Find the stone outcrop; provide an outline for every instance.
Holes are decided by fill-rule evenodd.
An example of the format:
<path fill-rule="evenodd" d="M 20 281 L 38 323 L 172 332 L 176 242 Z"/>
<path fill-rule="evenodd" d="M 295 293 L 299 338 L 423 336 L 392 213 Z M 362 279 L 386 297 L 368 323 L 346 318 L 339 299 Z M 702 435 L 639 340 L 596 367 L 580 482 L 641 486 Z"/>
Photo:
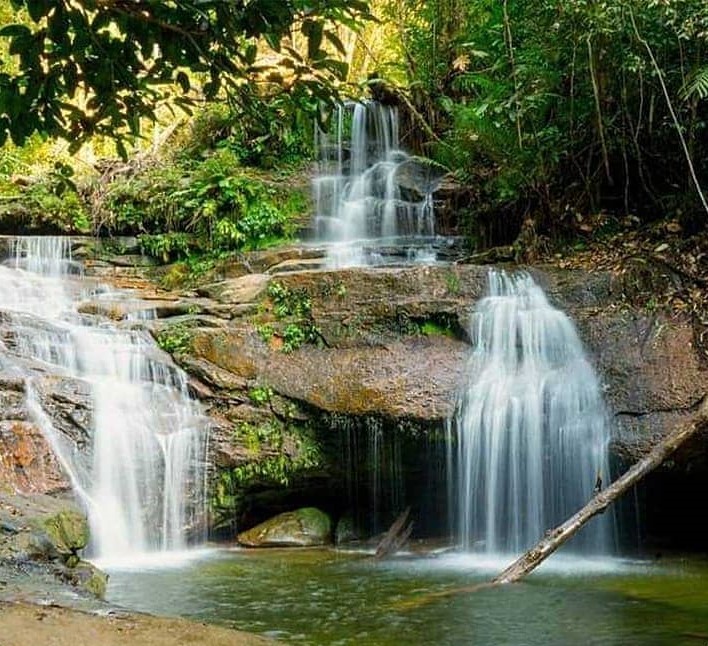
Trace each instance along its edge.
<path fill-rule="evenodd" d="M 280 514 L 238 535 L 238 542 L 242 545 L 250 547 L 306 547 L 330 544 L 332 540 L 332 525 L 329 516 L 316 508 L 302 508 Z"/>
<path fill-rule="evenodd" d="M 225 386 L 231 397 L 240 390 L 242 403 L 251 384 L 266 384 L 281 396 L 323 411 L 436 424 L 451 416 L 470 350 L 467 333 L 474 304 L 486 291 L 487 267 L 459 266 L 300 271 L 269 277 L 293 294 L 305 294 L 311 304 L 311 321 L 320 335 L 319 343 L 306 343 L 290 353 L 284 353 L 277 337 L 267 342 L 260 337 L 258 327 L 273 321 L 265 276 L 230 279 L 220 290 L 208 288 L 212 298 L 224 294 L 233 316 L 225 325 L 193 328 L 191 355 L 183 365 L 218 390 Z M 687 318 L 632 308 L 614 277 L 608 272 L 593 273 L 538 268 L 531 271 L 553 301 L 573 318 L 598 370 L 616 427 L 613 449 L 619 456 L 633 461 L 680 420 L 690 413 L 707 390 L 706 373 L 694 348 L 691 321 Z"/>
<path fill-rule="evenodd" d="M 134 325 L 141 312 L 151 311 L 158 318 L 144 322 L 190 375 L 193 392 L 203 401 L 215 424 L 210 449 L 216 469 L 234 469 L 282 455 L 296 460 L 299 449 L 291 427 L 322 424 L 323 414 L 383 419 L 387 428 L 437 429 L 452 415 L 470 350 L 468 330 L 475 302 L 486 293 L 488 267 L 464 264 L 331 270 L 321 269 L 321 249 L 289 248 L 251 253 L 215 267 L 198 288 L 168 291 L 158 288 L 153 280 L 172 270 L 135 261 L 136 249 L 127 245 L 117 258 L 98 253 L 87 240 L 75 252 L 91 258 L 86 267 L 97 278 L 134 291 L 126 299 L 87 301 L 81 311 Z M 615 427 L 612 451 L 623 460 L 633 461 L 693 411 L 706 392 L 707 375 L 694 346 L 692 322 L 687 315 L 672 315 L 635 306 L 627 280 L 609 272 L 587 272 L 538 267 L 529 270 L 545 289 L 554 303 L 572 317 L 598 370 Z M 68 485 L 26 408 L 23 374 L 33 373 L 34 389 L 61 435 L 89 454 L 90 398 L 80 381 L 48 376 L 40 366 L 22 365 L 19 371 L 6 366 L 1 351 L 0 360 L 0 447 L 4 448 L 0 468 L 11 490 L 25 489 L 33 482 L 39 492 L 59 490 Z M 676 456 L 677 465 L 706 465 L 708 438 L 702 437 Z M 13 337 L 0 315 L 0 337 L 11 354 Z M 276 442 L 261 439 L 276 428 L 283 432 Z"/>
<path fill-rule="evenodd" d="M 0 487 L 7 493 L 54 493 L 68 490 L 70 486 L 60 466 L 56 457 L 43 434 L 36 425 L 26 421 L 4 420 L 0 422 Z"/>
<path fill-rule="evenodd" d="M 101 598 L 105 594 L 106 576 L 87 562 L 81 561 L 80 553 L 87 546 L 89 535 L 88 523 L 84 513 L 78 509 L 70 498 L 63 496 L 50 496 L 32 492 L 28 494 L 0 494 L 0 564 L 7 566 L 26 564 L 39 567 L 65 582 L 88 591 Z"/>
<path fill-rule="evenodd" d="M 632 307 L 620 282 L 611 273 L 561 272 L 547 272 L 539 278 L 555 301 L 573 318 L 600 377 L 609 411 L 614 419 L 613 453 L 629 462 L 634 462 L 678 424 L 692 417 L 701 401 L 708 393 L 708 371 L 702 363 L 695 344 L 694 330 L 690 316 Z M 697 466 L 708 467 L 707 453 L 708 437 L 704 433 L 680 450 L 673 460 L 684 465 L 690 462 Z"/>

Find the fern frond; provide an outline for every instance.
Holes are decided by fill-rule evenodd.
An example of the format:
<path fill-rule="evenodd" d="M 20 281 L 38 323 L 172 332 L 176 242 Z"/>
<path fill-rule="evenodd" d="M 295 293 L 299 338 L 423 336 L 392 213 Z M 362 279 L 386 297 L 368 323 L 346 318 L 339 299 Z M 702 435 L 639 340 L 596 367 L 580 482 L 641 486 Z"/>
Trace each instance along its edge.
<path fill-rule="evenodd" d="M 697 69 L 691 73 L 680 91 L 680 98 L 685 101 L 697 97 L 700 99 L 704 99 L 708 98 L 708 66 Z"/>

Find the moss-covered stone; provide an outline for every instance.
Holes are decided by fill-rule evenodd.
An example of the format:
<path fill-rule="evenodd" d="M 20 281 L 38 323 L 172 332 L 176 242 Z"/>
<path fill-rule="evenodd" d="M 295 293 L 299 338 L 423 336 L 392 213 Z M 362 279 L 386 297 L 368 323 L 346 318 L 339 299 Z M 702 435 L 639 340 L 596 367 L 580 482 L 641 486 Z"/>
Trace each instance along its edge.
<path fill-rule="evenodd" d="M 102 600 L 105 596 L 107 586 L 108 576 L 103 572 L 88 562 L 80 561 L 76 567 L 72 570 L 75 575 L 75 585 L 91 593 Z"/>
<path fill-rule="evenodd" d="M 240 544 L 251 547 L 303 547 L 329 544 L 331 542 L 332 526 L 330 517 L 320 510 L 312 507 L 308 507 L 280 514 L 251 529 L 239 534 L 238 539 Z"/>
<path fill-rule="evenodd" d="M 86 517 L 77 511 L 73 510 L 63 510 L 51 515 L 37 518 L 32 521 L 32 532 L 29 542 L 29 550 L 32 555 L 50 560 L 60 559 L 68 565 L 76 564 L 78 552 L 87 546 L 89 537 L 89 529 Z"/>

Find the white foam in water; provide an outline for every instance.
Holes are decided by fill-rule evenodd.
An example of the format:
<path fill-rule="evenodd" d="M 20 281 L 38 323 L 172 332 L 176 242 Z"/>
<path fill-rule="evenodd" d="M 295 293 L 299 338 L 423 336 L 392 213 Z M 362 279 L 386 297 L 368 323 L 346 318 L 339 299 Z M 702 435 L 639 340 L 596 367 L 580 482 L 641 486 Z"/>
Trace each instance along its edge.
<path fill-rule="evenodd" d="M 8 311 L 15 338 L 11 353 L 47 364 L 51 372 L 81 379 L 89 386 L 93 402 L 92 457 L 88 462 L 62 435 L 53 429 L 50 417 L 42 409 L 31 379 L 27 383 L 28 409 L 43 430 L 88 509 L 92 536 L 90 550 L 97 559 L 137 560 L 137 555 L 186 550 L 188 534 L 198 536 L 205 522 L 205 456 L 209 427 L 198 403 L 188 393 L 186 376 L 160 351 L 146 330 L 119 328 L 115 323 L 82 317 L 76 308 L 90 290 L 90 285 L 81 279 L 81 267 L 71 260 L 71 242 L 65 238 L 16 238 L 9 263 L 0 267 L 0 310 Z"/>
<path fill-rule="evenodd" d="M 110 572 L 123 571 L 137 571 L 144 572 L 148 570 L 153 570 L 157 571 L 169 569 L 179 569 L 195 562 L 222 556 L 225 551 L 212 548 L 193 548 L 193 549 L 147 552 L 119 556 L 99 558 L 92 558 L 91 562 L 99 569 Z"/>
<path fill-rule="evenodd" d="M 489 295 L 478 303 L 470 329 L 474 350 L 468 364 L 468 381 L 460 396 L 453 426 L 459 444 L 454 466 L 458 528 L 463 548 L 491 554 L 518 554 L 538 542 L 547 530 L 557 526 L 591 499 L 598 473 L 606 485 L 609 481 L 608 450 L 610 431 L 597 379 L 569 317 L 551 305 L 541 289 L 526 272 L 514 275 L 493 271 L 489 275 Z M 598 555 L 611 553 L 612 519 L 610 513 L 592 520 L 571 543 L 574 551 Z"/>
<path fill-rule="evenodd" d="M 400 558 L 388 561 L 385 566 L 395 568 L 404 568 L 408 571 L 465 573 L 473 576 L 478 575 L 483 578 L 492 578 L 502 572 L 516 559 L 516 555 L 461 552 L 448 553 L 426 557 Z M 554 554 L 536 569 L 534 573 L 567 576 L 589 576 L 641 572 L 655 569 L 656 565 L 653 562 L 604 556 L 585 556 L 574 554 Z"/>
<path fill-rule="evenodd" d="M 413 164 L 411 157 L 400 148 L 397 108 L 370 101 L 339 106 L 334 119 L 334 136 L 316 129 L 316 144 L 320 159 L 318 176 L 313 180 L 316 211 L 315 221 L 320 239 L 329 243 L 328 264 L 332 268 L 382 263 L 381 257 L 368 248 L 396 243 L 399 237 L 432 237 L 435 231 L 431 186 L 427 185 L 422 188 L 423 196 L 420 200 L 407 199 L 401 190 L 400 175 L 404 173 L 406 164 Z M 411 259 L 429 263 L 429 252 Z M 348 141 L 344 134 L 350 117 L 351 130 Z"/>

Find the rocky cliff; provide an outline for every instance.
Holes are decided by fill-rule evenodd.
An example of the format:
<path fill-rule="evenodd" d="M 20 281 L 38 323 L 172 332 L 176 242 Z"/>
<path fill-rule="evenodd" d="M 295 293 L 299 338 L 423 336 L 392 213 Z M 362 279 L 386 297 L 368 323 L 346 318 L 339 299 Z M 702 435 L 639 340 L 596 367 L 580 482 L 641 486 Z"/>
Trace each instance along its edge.
<path fill-rule="evenodd" d="M 158 342 L 191 375 L 193 392 L 203 401 L 214 422 L 212 442 L 214 497 L 225 518 L 249 498 L 253 522 L 266 512 L 285 510 L 289 504 L 316 502 L 342 494 L 332 490 L 342 448 L 331 440 L 342 429 L 372 426 L 413 437 L 436 436 L 453 413 L 457 391 L 467 367 L 469 314 L 486 289 L 488 267 L 463 264 L 333 270 L 321 269 L 321 250 L 297 248 L 253 253 L 217 267 L 195 284 L 166 290 L 158 283 L 173 285 L 178 268 L 156 267 L 126 246 L 117 257 L 81 242 L 76 250 L 93 276 L 131 290 L 131 296 L 114 303 L 103 300 L 85 303 L 81 309 L 89 315 L 127 321 L 143 310 L 157 317 L 147 322 Z M 706 371 L 695 345 L 691 317 L 639 307 L 632 301 L 627 275 L 536 267 L 529 269 L 554 302 L 573 318 L 601 377 L 610 414 L 614 420 L 613 454 L 624 463 L 635 460 L 679 421 L 690 415 L 706 392 Z M 0 383 L 4 414 L 0 424 L 5 480 L 12 488 L 63 489 L 67 485 L 45 440 L 27 417 L 22 379 L 8 373 Z M 38 372 L 36 392 L 48 402 L 62 436 L 89 452 L 90 405 L 80 384 Z M 672 464 L 681 472 L 706 468 L 708 440 L 705 435 L 681 452 Z M 10 353 L 12 330 L 0 329 Z M 273 488 L 281 488 L 281 494 L 273 498 Z"/>

